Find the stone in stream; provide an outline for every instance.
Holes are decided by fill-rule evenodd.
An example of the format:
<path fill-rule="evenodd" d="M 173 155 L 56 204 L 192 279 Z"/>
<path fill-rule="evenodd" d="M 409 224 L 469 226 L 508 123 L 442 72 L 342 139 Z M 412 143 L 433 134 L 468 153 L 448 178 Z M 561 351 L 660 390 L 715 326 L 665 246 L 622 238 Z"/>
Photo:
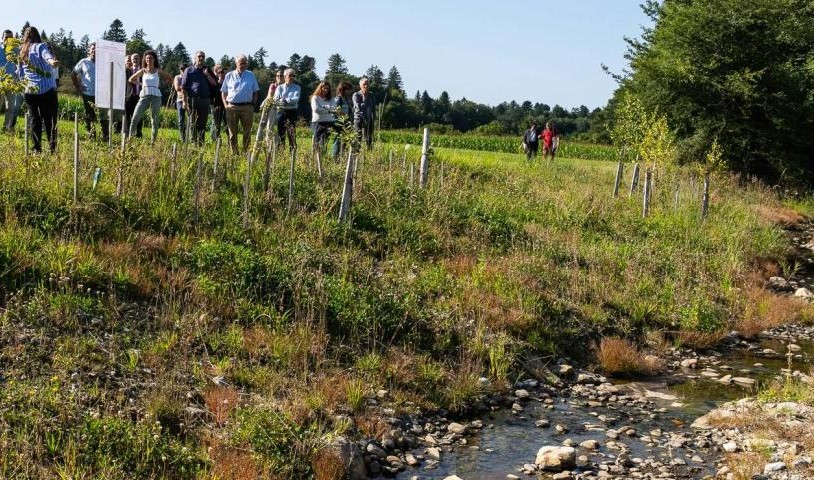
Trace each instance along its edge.
<path fill-rule="evenodd" d="M 380 460 L 386 459 L 387 455 L 386 451 L 381 447 L 373 443 L 369 443 L 366 448 L 367 453 L 376 458 Z"/>
<path fill-rule="evenodd" d="M 774 463 L 769 463 L 765 465 L 763 470 L 764 474 L 767 474 L 782 471 L 787 468 L 784 462 L 772 462 Z"/>
<path fill-rule="evenodd" d="M 556 426 L 555 424 L 555 429 L 558 433 L 563 434 L 568 432 L 569 431 L 568 428 L 563 425 L 559 424 L 557 424 Z"/>
<path fill-rule="evenodd" d="M 439 448 L 436 447 L 426 448 L 425 452 L 428 458 L 432 459 L 433 460 L 440 460 L 441 456 L 441 452 Z"/>
<path fill-rule="evenodd" d="M 700 373 L 700 377 L 701 376 L 705 378 L 716 378 L 720 376 L 716 371 L 712 370 L 705 370 Z"/>
<path fill-rule="evenodd" d="M 735 377 L 731 379 L 734 383 L 744 387 L 753 387 L 756 383 L 754 379 L 749 378 L 745 377 Z"/>
<path fill-rule="evenodd" d="M 682 368 L 696 368 L 698 362 L 698 358 L 688 358 L 690 359 L 686 359 L 682 360 L 680 364 Z"/>
<path fill-rule="evenodd" d="M 514 393 L 517 398 L 521 400 L 524 400 L 529 399 L 530 395 L 528 391 L 524 389 L 519 389 L 514 392 Z"/>
<path fill-rule="evenodd" d="M 734 453 L 738 451 L 738 447 L 736 443 L 732 441 L 730 441 L 723 444 L 722 447 L 723 450 L 728 453 Z"/>
<path fill-rule="evenodd" d="M 466 431 L 466 426 L 463 425 L 455 422 L 453 422 L 448 425 L 447 430 L 449 433 L 458 434 L 464 434 Z"/>
<path fill-rule="evenodd" d="M 794 296 L 800 298 L 809 299 L 813 297 L 814 297 L 814 293 L 810 290 L 806 288 L 797 288 L 799 289 L 795 290 Z"/>
<path fill-rule="evenodd" d="M 519 476 L 512 474 L 507 474 L 506 477 L 507 480 L 519 480 L 520 478 Z"/>
<path fill-rule="evenodd" d="M 574 375 L 574 369 L 572 366 L 565 364 L 561 365 L 560 365 L 557 374 L 562 378 L 571 379 Z"/>
<path fill-rule="evenodd" d="M 586 450 L 593 451 L 598 449 L 600 445 L 598 441 L 596 440 L 586 440 L 579 444 L 580 447 Z"/>
<path fill-rule="evenodd" d="M 535 426 L 541 428 L 545 428 L 550 426 L 550 421 L 546 419 L 542 419 L 535 421 Z"/>
<path fill-rule="evenodd" d="M 345 469 L 347 479 L 352 480 L 363 480 L 368 479 L 367 470 L 362 452 L 357 445 L 343 436 L 339 436 L 334 439 L 329 448 L 335 453 Z"/>
<path fill-rule="evenodd" d="M 790 286 L 788 281 L 784 277 L 774 276 L 769 278 L 769 285 L 773 288 L 777 290 L 785 291 L 790 290 Z"/>
<path fill-rule="evenodd" d="M 452 475 L 444 478 L 443 480 L 464 480 L 456 475 Z"/>
<path fill-rule="evenodd" d="M 544 446 L 538 451 L 535 462 L 538 467 L 543 470 L 560 472 L 560 471 L 573 469 L 576 465 L 576 453 L 575 449 L 571 447 L 553 446 Z"/>
<path fill-rule="evenodd" d="M 798 352 L 802 350 L 802 349 L 799 345 L 795 344 L 792 343 L 787 346 L 788 350 L 792 352 Z"/>
<path fill-rule="evenodd" d="M 717 380 L 718 382 L 723 384 L 728 385 L 732 382 L 732 375 L 725 375 L 725 376 L 718 379 Z"/>

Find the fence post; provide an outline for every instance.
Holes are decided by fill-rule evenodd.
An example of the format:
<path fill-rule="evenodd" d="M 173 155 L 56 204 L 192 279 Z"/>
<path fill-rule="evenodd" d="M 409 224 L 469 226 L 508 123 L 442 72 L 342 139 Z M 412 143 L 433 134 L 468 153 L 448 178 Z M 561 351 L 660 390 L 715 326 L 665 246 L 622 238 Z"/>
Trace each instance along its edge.
<path fill-rule="evenodd" d="M 217 183 L 219 163 L 219 159 L 221 147 L 221 138 L 219 135 L 216 141 L 215 150 L 213 170 L 213 178 L 212 185 L 213 191 L 216 187 Z"/>
<path fill-rule="evenodd" d="M 111 61 L 109 67 L 110 67 L 109 90 L 109 98 L 108 121 L 108 147 L 111 148 L 112 146 L 112 139 L 114 130 L 113 127 L 113 101 L 114 71 L 114 62 Z M 117 191 L 117 195 L 121 194 Z"/>
<path fill-rule="evenodd" d="M 710 176 L 710 172 L 706 172 L 704 179 L 703 193 L 702 202 L 702 219 L 705 219 L 707 217 L 709 208 L 709 198 Z"/>
<path fill-rule="evenodd" d="M 193 216 L 194 224 L 197 226 L 199 222 L 200 202 L 200 196 L 202 179 L 203 161 L 203 151 L 201 151 L 198 156 L 197 160 L 196 171 L 196 178 L 194 188 L 194 209 Z"/>
<path fill-rule="evenodd" d="M 25 115 L 24 136 L 25 156 L 29 156 L 29 145 L 30 123 L 30 115 L 28 111 L 26 111 Z"/>
<path fill-rule="evenodd" d="M 428 179 L 429 159 L 430 137 L 429 127 L 425 127 L 423 133 L 422 154 L 420 166 L 419 179 L 419 188 L 425 189 Z"/>
<path fill-rule="evenodd" d="M 652 172 L 649 166 L 646 171 L 645 180 L 643 190 L 643 218 L 647 218 L 649 214 L 650 206 L 650 196 Z"/>
<path fill-rule="evenodd" d="M 242 220 L 244 229 L 248 228 L 249 220 L 250 189 L 251 172 L 253 161 L 253 155 L 247 152 L 246 169 L 243 188 L 244 187 Z"/>
<path fill-rule="evenodd" d="M 617 199 L 619 191 L 620 188 L 621 180 L 623 173 L 623 164 L 620 160 L 618 163 L 615 181 L 613 193 L 613 197 Z"/>
<path fill-rule="evenodd" d="M 175 184 L 176 169 L 177 155 L 177 143 L 174 142 L 172 146 L 172 150 L 170 168 L 170 180 L 173 185 Z"/>
<path fill-rule="evenodd" d="M 639 176 L 640 167 L 637 161 L 634 165 L 632 173 L 630 189 L 630 197 L 637 191 Z"/>
<path fill-rule="evenodd" d="M 79 167 L 79 146 L 78 113 L 74 112 L 74 132 L 73 165 L 74 169 L 73 176 L 73 200 L 75 204 L 78 200 Z"/>
<path fill-rule="evenodd" d="M 410 162 L 409 177 L 409 187 L 412 191 L 413 188 L 414 182 L 414 164 Z"/>
<path fill-rule="evenodd" d="M 315 152 L 315 158 L 317 169 L 318 175 L 321 182 L 323 179 L 323 168 L 321 160 L 321 149 L 319 146 L 318 148 Z"/>
<path fill-rule="evenodd" d="M 291 154 L 289 178 L 289 189 L 287 210 L 289 214 L 293 208 L 294 198 L 294 176 L 295 172 L 296 152 L 296 148 L 291 148 Z"/>
<path fill-rule="evenodd" d="M 342 197 L 339 214 L 339 219 L 340 223 L 345 223 L 348 219 L 352 201 L 354 160 L 353 149 L 350 149 L 347 162 Z"/>

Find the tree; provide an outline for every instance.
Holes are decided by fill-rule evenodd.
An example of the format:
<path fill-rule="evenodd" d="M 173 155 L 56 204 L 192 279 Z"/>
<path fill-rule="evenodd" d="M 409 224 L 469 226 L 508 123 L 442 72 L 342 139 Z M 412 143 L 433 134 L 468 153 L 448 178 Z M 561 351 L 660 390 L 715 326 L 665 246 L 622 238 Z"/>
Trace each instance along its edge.
<path fill-rule="evenodd" d="M 292 68 L 296 72 L 300 72 L 301 66 L 300 68 L 300 63 L 302 58 L 299 54 L 295 53 L 293 53 L 290 57 L 288 63 L 288 68 Z"/>
<path fill-rule="evenodd" d="M 87 55 L 89 48 L 90 44 L 90 40 L 88 35 L 83 35 L 80 40 L 78 47 L 78 52 L 81 58 Z"/>
<path fill-rule="evenodd" d="M 139 28 L 134 31 L 130 38 L 126 43 L 126 53 L 128 54 L 137 53 L 141 54 L 148 50 L 152 49 L 152 47 L 146 40 L 146 35 L 143 29 Z"/>
<path fill-rule="evenodd" d="M 392 66 L 388 73 L 387 82 L 387 90 L 395 90 L 399 92 L 403 95 L 405 93 L 402 78 L 398 70 L 395 66 Z"/>
<path fill-rule="evenodd" d="M 723 159 L 730 168 L 748 174 L 756 174 L 775 181 L 784 174 L 810 184 L 814 167 L 810 139 L 814 137 L 814 38 L 814 3 L 801 0 L 719 0 L 708 2 L 680 0 L 666 0 L 661 4 L 651 0 L 642 6 L 656 24 L 638 39 L 628 39 L 631 72 L 619 76 L 621 87 L 616 95 L 629 92 L 637 97 L 648 111 L 664 113 L 667 122 L 679 137 L 679 154 L 682 161 L 700 161 L 717 137 Z"/>
<path fill-rule="evenodd" d="M 299 67 L 297 71 L 300 73 L 311 72 L 315 72 L 316 66 L 316 60 L 310 56 L 306 55 L 301 58 L 299 63 Z"/>
<path fill-rule="evenodd" d="M 378 101 L 382 101 L 384 95 L 386 84 L 385 86 L 384 73 L 375 65 L 371 65 L 364 74 L 369 79 L 371 92 L 375 95 Z"/>
<path fill-rule="evenodd" d="M 328 67 L 325 74 L 325 77 L 345 75 L 349 74 L 348 73 L 348 69 L 346 64 L 346 60 L 338 53 L 334 53 L 327 59 Z"/>
<path fill-rule="evenodd" d="M 252 56 L 250 62 L 249 68 L 253 70 L 266 68 L 265 59 L 268 55 L 267 50 L 261 46 Z"/>
<path fill-rule="evenodd" d="M 233 58 L 228 55 L 223 55 L 219 61 L 218 64 L 226 71 L 228 71 L 234 69 L 235 62 Z"/>
<path fill-rule="evenodd" d="M 103 39 L 116 42 L 125 43 L 127 40 L 127 36 L 122 23 L 117 17 L 111 24 L 109 30 L 105 31 L 103 35 Z"/>

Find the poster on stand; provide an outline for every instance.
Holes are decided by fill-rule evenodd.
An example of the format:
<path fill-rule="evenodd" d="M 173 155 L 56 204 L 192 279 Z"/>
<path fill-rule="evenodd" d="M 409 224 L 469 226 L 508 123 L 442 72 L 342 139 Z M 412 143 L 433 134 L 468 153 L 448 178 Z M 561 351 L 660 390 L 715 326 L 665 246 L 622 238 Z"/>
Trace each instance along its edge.
<path fill-rule="evenodd" d="M 125 59 L 126 51 L 124 43 L 114 42 L 100 39 L 96 42 L 95 73 L 95 103 L 98 108 L 111 109 L 111 90 L 112 92 L 112 109 L 117 110 L 124 110 L 126 80 Z M 111 64 L 113 74 L 111 75 Z"/>

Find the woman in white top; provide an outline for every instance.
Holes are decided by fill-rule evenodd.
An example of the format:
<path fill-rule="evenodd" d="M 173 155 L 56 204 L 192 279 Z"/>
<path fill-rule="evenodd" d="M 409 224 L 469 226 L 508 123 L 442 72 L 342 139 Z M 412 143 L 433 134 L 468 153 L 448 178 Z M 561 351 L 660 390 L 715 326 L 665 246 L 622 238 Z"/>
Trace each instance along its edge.
<path fill-rule="evenodd" d="M 336 119 L 335 113 L 337 106 L 335 100 L 331 98 L 331 87 L 328 82 L 322 81 L 316 88 L 311 97 L 313 141 L 313 148 L 322 150 L 324 147 L 331 129 L 335 127 Z"/>
<path fill-rule="evenodd" d="M 139 99 L 134 111 L 130 126 L 129 136 L 132 138 L 135 133 L 136 127 L 142 118 L 147 108 L 151 108 L 152 125 L 151 144 L 155 142 L 157 136 L 162 102 L 162 95 L 160 89 L 160 80 L 163 79 L 168 83 L 172 83 L 173 79 L 170 74 L 160 69 L 159 63 L 156 52 L 152 50 L 148 50 L 143 55 L 142 68 L 131 76 L 128 81 L 132 84 L 136 84 L 140 81 L 142 86 Z"/>

